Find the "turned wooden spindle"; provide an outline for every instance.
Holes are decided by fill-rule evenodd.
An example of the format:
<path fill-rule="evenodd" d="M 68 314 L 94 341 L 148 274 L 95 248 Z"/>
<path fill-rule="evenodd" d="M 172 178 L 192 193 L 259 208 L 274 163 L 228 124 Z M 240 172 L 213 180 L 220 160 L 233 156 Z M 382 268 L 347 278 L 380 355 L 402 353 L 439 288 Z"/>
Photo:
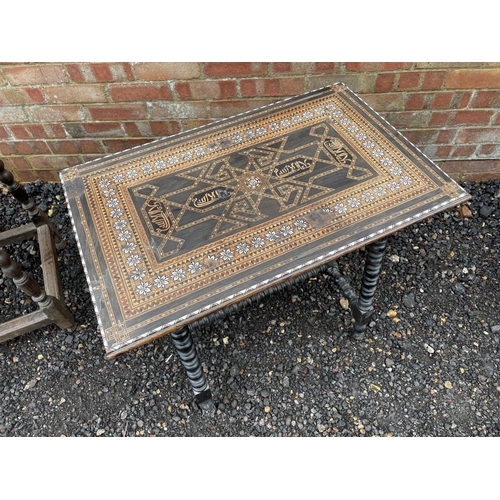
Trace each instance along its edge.
<path fill-rule="evenodd" d="M 5 168 L 4 162 L 0 159 L 0 183 L 3 183 L 7 188 L 9 192 L 22 206 L 28 213 L 32 221 L 37 227 L 44 224 L 48 225 L 54 237 L 54 241 L 57 249 L 61 249 L 65 247 L 66 243 L 65 242 L 56 228 L 49 219 L 47 215 L 39 208 L 29 196 L 23 186 L 15 180 L 13 174 Z"/>
<path fill-rule="evenodd" d="M 17 262 L 12 260 L 7 252 L 2 248 L 0 248 L 0 268 L 6 277 L 11 278 L 18 288 L 31 298 L 51 321 L 55 323 L 62 329 L 74 330 L 76 326 L 76 322 L 71 314 L 62 300 L 47 294 L 45 290 L 27 273 L 23 271 Z"/>
<path fill-rule="evenodd" d="M 18 288 L 31 298 L 42 307 L 50 304 L 47 300 L 48 297 L 46 293 L 40 286 L 29 274 L 22 270 L 18 263 L 10 258 L 9 254 L 4 250 L 0 248 L 0 268 L 6 277 L 11 278 Z"/>

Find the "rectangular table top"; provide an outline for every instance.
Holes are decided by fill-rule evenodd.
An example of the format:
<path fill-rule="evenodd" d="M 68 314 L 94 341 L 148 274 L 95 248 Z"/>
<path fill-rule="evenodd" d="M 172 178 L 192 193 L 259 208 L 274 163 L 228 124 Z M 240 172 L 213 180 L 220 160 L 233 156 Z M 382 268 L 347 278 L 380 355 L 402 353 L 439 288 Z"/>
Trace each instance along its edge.
<path fill-rule="evenodd" d="M 469 200 L 468 194 L 345 85 L 336 84 L 223 120 L 64 170 L 61 178 L 107 355 L 111 357 L 174 330 L 219 309 L 336 258 L 434 214 Z"/>

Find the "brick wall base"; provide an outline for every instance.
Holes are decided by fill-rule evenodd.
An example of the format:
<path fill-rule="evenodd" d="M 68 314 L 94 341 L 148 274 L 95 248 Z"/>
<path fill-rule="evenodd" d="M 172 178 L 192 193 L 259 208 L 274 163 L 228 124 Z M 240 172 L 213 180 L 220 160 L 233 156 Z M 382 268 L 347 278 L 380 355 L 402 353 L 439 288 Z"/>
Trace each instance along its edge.
<path fill-rule="evenodd" d="M 139 63 L 71 63 L 0 63 L 0 155 L 19 180 L 26 182 L 37 180 L 59 181 L 59 170 L 249 110 L 298 94 L 338 82 L 343 82 L 363 99 L 445 171 L 458 180 L 483 180 L 500 178 L 500 63 L 348 62 L 323 62 Z"/>

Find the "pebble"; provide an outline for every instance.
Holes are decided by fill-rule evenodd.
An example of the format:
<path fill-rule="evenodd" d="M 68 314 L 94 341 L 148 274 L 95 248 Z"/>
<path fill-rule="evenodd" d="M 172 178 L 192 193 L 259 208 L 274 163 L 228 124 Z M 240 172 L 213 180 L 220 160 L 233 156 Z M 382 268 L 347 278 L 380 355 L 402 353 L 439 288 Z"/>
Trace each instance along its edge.
<path fill-rule="evenodd" d="M 494 211 L 496 209 L 492 206 L 483 206 L 479 211 L 479 215 L 484 219 L 488 218 Z"/>
<path fill-rule="evenodd" d="M 494 325 L 492 326 L 491 327 L 491 333 L 494 334 L 499 334 L 500 332 L 500 325 Z"/>
<path fill-rule="evenodd" d="M 403 298 L 403 303 L 406 307 L 410 308 L 414 308 L 416 305 L 415 298 L 415 294 L 413 293 L 412 293 L 405 295 Z"/>

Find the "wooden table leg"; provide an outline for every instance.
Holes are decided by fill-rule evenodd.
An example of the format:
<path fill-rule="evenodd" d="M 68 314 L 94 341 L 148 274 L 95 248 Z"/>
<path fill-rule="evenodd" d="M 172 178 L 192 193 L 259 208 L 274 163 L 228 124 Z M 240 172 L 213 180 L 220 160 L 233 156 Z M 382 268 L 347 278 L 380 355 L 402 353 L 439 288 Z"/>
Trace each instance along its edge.
<path fill-rule="evenodd" d="M 182 364 L 186 370 L 187 375 L 195 394 L 195 399 L 202 412 L 206 414 L 214 414 L 215 410 L 215 406 L 213 400 L 211 391 L 209 387 L 207 379 L 203 371 L 201 363 L 190 332 L 189 327 L 186 326 L 170 334 L 174 345 L 180 358 Z"/>
<path fill-rule="evenodd" d="M 367 252 L 363 277 L 358 300 L 351 305 L 351 310 L 355 321 L 353 329 L 353 336 L 357 339 L 362 339 L 365 331 L 375 311 L 372 305 L 378 281 L 382 268 L 382 263 L 385 253 L 388 239 L 384 238 L 373 243 L 367 247 Z"/>

